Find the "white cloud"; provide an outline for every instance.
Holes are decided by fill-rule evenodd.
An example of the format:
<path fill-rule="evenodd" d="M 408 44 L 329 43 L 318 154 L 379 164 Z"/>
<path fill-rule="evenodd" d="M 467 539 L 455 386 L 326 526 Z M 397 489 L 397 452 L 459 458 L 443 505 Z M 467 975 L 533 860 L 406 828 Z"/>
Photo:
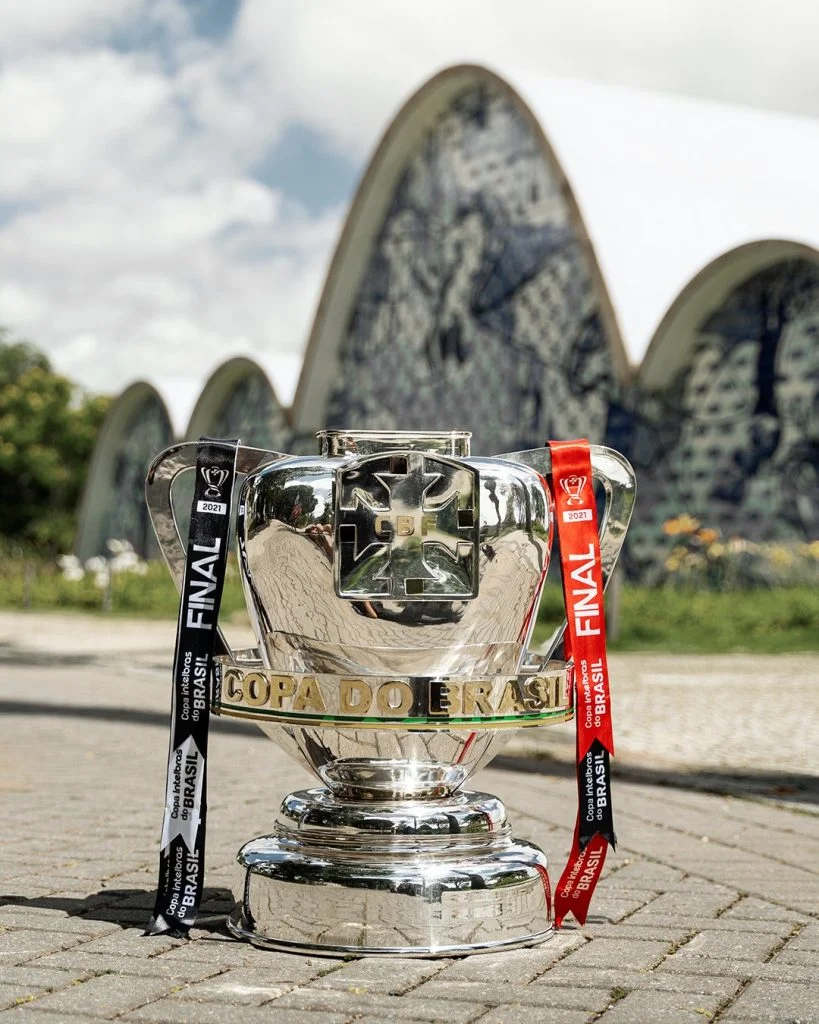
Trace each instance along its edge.
<path fill-rule="evenodd" d="M 109 268 L 112 264 L 126 268 L 147 263 L 190 246 L 198 246 L 227 229 L 272 224 L 280 197 L 257 182 L 245 179 L 232 181 L 212 181 L 200 189 L 178 192 L 136 187 L 97 195 L 84 194 L 44 206 L 33 212 L 20 215 L 0 236 L 0 254 L 23 261 L 29 256 L 32 265 L 42 268 L 60 266 L 68 259 L 83 258 L 87 267 Z"/>
<path fill-rule="evenodd" d="M 213 182 L 199 192 L 182 195 L 144 192 L 72 199 L 17 218 L 0 235 L 0 265 L 15 264 L 20 282 L 0 291 L 0 320 L 36 339 L 50 351 L 58 367 L 95 390 L 119 389 L 132 379 L 159 375 L 204 377 L 218 363 L 239 352 L 262 356 L 278 349 L 298 359 L 331 246 L 341 222 L 340 209 L 314 219 L 292 203 L 283 208 L 277 195 L 255 181 Z M 283 399 L 289 401 L 294 387 L 290 365 L 277 384 Z"/>
<path fill-rule="evenodd" d="M 255 61 L 270 96 L 287 110 L 359 153 L 369 150 L 377 133 L 401 99 L 440 66 L 464 61 L 531 70 L 547 75 L 587 78 L 662 90 L 677 91 L 735 102 L 819 115 L 819 67 L 815 59 L 815 41 L 819 36 L 819 5 L 813 0 L 661 0 L 584 0 L 583 4 L 560 0 L 392 0 L 356 0 L 355 4 L 326 0 L 249 0 L 243 5 L 233 46 L 243 58 Z"/>
<path fill-rule="evenodd" d="M 63 45 L 96 36 L 111 30 L 124 23 L 142 7 L 141 0 L 18 0 L 3 4 L 0 47 L 12 54 L 23 49 L 58 43 Z"/>
<path fill-rule="evenodd" d="M 708 95 L 734 101 L 819 114 L 819 73 L 813 42 L 819 35 L 819 5 L 812 0 L 621 0 L 586 0 L 582 5 L 563 0 L 354 0 L 244 0 L 232 37 L 221 43 L 195 37 L 182 0 L 30 0 L 3 4 L 0 27 L 0 216 L 0 320 L 48 348 L 60 368 L 96 389 L 117 390 L 137 376 L 205 374 L 217 362 L 240 352 L 276 359 L 283 398 L 290 389 L 343 213 L 339 208 L 312 216 L 295 201 L 255 179 L 253 169 L 289 123 L 307 124 L 338 149 L 361 162 L 403 99 L 438 67 L 461 60 Z M 129 39 L 160 39 L 125 53 L 113 45 Z M 602 209 L 604 191 L 589 185 L 584 193 Z M 593 219 L 606 228 L 605 210 Z"/>
<path fill-rule="evenodd" d="M 45 299 L 38 289 L 32 286 L 26 286 L 12 279 L 0 284 L 0 324 L 13 324 L 19 329 L 26 330 L 29 325 L 37 322 L 47 308 Z"/>
<path fill-rule="evenodd" d="M 137 58 L 105 50 L 73 54 L 47 55 L 7 63 L 0 77 L 0 199 L 30 201 L 56 193 L 127 188 L 130 179 L 148 169 L 177 144 L 183 126 L 171 103 L 171 83 L 158 71 Z"/>

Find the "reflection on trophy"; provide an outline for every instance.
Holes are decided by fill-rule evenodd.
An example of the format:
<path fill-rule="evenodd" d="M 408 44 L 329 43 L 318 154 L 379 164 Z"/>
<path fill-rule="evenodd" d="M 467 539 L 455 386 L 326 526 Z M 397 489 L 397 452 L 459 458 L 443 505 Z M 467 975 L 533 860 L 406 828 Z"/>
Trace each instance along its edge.
<path fill-rule="evenodd" d="M 320 456 L 298 457 L 241 447 L 236 468 L 246 477 L 239 498 L 237 526 L 241 575 L 258 647 L 221 653 L 212 709 L 218 714 L 249 718 L 317 776 L 322 786 L 286 796 L 271 834 L 248 842 L 239 853 L 231 932 L 261 946 L 324 954 L 455 955 L 540 942 L 552 933 L 547 857 L 536 846 L 513 838 L 502 803 L 493 796 L 463 788 L 471 776 L 498 752 L 513 729 L 563 722 L 573 716 L 566 664 L 556 658 L 562 629 L 541 655 L 528 649 L 549 562 L 554 523 L 549 449 L 470 459 L 467 432 L 391 433 L 328 430 L 320 433 Z M 633 505 L 634 477 L 628 462 L 614 451 L 592 445 L 592 470 L 606 497 L 600 532 L 603 579 L 608 581 L 622 545 Z M 195 444 L 172 447 L 157 459 L 149 476 L 148 499 L 159 542 L 173 574 L 180 582 L 185 558 L 171 508 L 171 487 L 178 474 L 195 466 Z"/>

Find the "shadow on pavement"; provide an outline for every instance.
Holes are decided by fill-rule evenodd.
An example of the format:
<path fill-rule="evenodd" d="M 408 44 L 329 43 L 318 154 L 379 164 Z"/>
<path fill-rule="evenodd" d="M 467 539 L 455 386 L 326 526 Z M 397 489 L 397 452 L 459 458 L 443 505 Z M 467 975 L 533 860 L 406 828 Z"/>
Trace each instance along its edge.
<path fill-rule="evenodd" d="M 108 705 L 58 704 L 54 703 L 7 700 L 0 700 L 0 715 L 22 715 L 77 718 L 147 726 L 159 726 L 167 729 L 169 725 L 169 713 Z M 211 719 L 211 728 L 241 733 L 264 739 L 263 735 L 257 727 L 249 723 L 213 715 Z"/>
<path fill-rule="evenodd" d="M 107 921 L 118 925 L 122 928 L 144 930 L 150 917 L 155 898 L 155 891 L 138 888 L 118 889 L 106 888 L 82 898 L 54 896 L 27 897 L 0 893 L 0 906 L 14 906 L 62 911 L 69 916 L 83 919 Z M 196 931 L 222 935 L 229 934 L 225 926 L 225 918 L 236 902 L 230 890 L 219 887 L 205 887 L 200 912 L 195 925 Z"/>
<path fill-rule="evenodd" d="M 660 786 L 747 798 L 761 797 L 785 803 L 812 804 L 819 806 L 819 777 L 800 773 L 769 772 L 747 773 L 716 772 L 654 767 L 641 767 L 612 761 L 612 775 L 625 782 L 645 785 Z M 500 755 L 491 762 L 491 768 L 496 769 L 569 778 L 575 778 L 575 767 L 573 763 L 551 759 L 508 756 Z"/>
<path fill-rule="evenodd" d="M 819 777 L 802 773 L 689 771 L 666 767 L 632 765 L 614 760 L 612 764 L 613 775 L 625 782 L 690 790 L 740 797 L 769 799 L 786 804 L 819 805 Z M 108 705 L 71 705 L 32 701 L 0 700 L 0 715 L 22 715 L 75 718 L 168 728 L 170 716 L 164 712 Z M 491 767 L 496 769 L 573 778 L 576 771 L 572 763 L 546 757 L 500 756 L 491 761 Z M 268 742 L 258 727 L 249 722 L 212 716 L 210 726 L 216 730 L 249 736 Z"/>
<path fill-rule="evenodd" d="M 74 667 L 91 665 L 98 661 L 98 656 L 94 654 L 82 653 L 73 654 L 64 652 L 58 654 L 45 651 L 23 649 L 5 642 L 0 642 L 0 665 L 12 665 L 40 667 L 58 666 L 63 667 Z"/>

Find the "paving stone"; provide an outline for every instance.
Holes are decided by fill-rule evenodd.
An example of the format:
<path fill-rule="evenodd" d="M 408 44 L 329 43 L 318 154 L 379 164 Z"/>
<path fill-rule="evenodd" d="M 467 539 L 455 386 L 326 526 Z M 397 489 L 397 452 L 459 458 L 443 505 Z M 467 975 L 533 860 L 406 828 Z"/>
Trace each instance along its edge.
<path fill-rule="evenodd" d="M 447 966 L 448 961 L 443 961 L 403 958 L 388 959 L 374 958 L 365 958 L 344 965 L 338 969 L 325 974 L 312 984 L 311 988 L 328 987 L 350 991 L 354 989 L 398 995 L 415 988 L 432 976 L 436 975 Z"/>
<path fill-rule="evenodd" d="M 134 929 L 113 933 L 82 944 L 81 951 L 85 953 L 95 952 L 137 957 L 155 957 L 163 952 L 184 944 L 186 940 L 181 940 L 160 936 L 144 937 L 140 931 Z"/>
<path fill-rule="evenodd" d="M 149 922 L 150 914 L 143 910 L 128 908 L 112 907 L 108 908 L 103 907 L 93 910 L 94 919 L 101 921 L 120 929 L 130 926 L 137 926 L 134 930 L 138 930 L 140 935 Z M 91 920 L 84 917 L 80 920 Z"/>
<path fill-rule="evenodd" d="M 622 920 L 642 907 L 644 903 L 643 898 L 630 895 L 611 896 L 604 894 L 596 894 L 592 905 L 593 911 L 588 920 L 614 923 Z"/>
<path fill-rule="evenodd" d="M 47 898 L 49 912 L 57 914 L 69 913 L 74 914 L 79 914 L 92 911 L 97 908 L 112 904 L 113 894 L 108 892 L 97 892 L 89 893 L 87 889 L 69 890 L 52 887 Z M 31 908 L 30 900 L 26 907 Z M 27 888 L 27 893 L 31 894 Z"/>
<path fill-rule="evenodd" d="M 721 994 L 726 998 L 740 988 L 740 981 L 732 978 L 701 974 L 689 974 L 654 971 L 638 971 L 614 968 L 599 968 L 592 971 L 582 968 L 569 967 L 561 963 L 529 986 L 527 991 L 533 991 L 542 987 L 563 986 L 578 987 L 606 986 L 607 992 L 615 988 L 628 990 L 645 988 L 674 991 Z"/>
<path fill-rule="evenodd" d="M 676 1024 L 677 1019 L 707 1020 L 714 1007 L 730 1006 L 725 1024 L 760 1024 L 768 1011 L 763 1000 L 731 1002 L 748 984 L 815 996 L 819 954 L 819 859 L 814 855 L 819 819 L 763 801 L 752 802 L 620 778 L 621 847 L 608 861 L 585 928 L 571 927 L 537 948 L 449 961 L 307 958 L 256 949 L 224 933 L 236 849 L 242 839 L 269 832 L 277 799 L 309 782 L 265 738 L 224 734 L 212 750 L 213 777 L 220 780 L 212 802 L 204 907 L 190 940 L 142 939 L 141 928 L 153 902 L 157 851 L 156 797 L 162 790 L 167 729 L 89 718 L 73 731 L 47 714 L 8 718 L 3 754 L 12 757 L 21 790 L 4 793 L 4 834 L 0 841 L 0 950 L 5 953 L 0 975 L 2 993 L 43 991 L 35 1000 L 2 1012 L 3 1018 L 69 1024 L 120 1014 L 118 1019 L 158 1024 L 224 1022 L 290 1024 L 463 1024 L 566 1021 L 631 1019 L 628 1024 Z M 497 769 L 482 776 L 480 785 L 508 803 L 516 834 L 543 844 L 559 865 L 568 852 L 577 797 L 574 778 Z M 117 706 L 108 665 L 30 674 L 56 705 L 69 700 Z M 146 670 L 133 678 L 134 706 L 165 708 L 172 629 L 169 625 L 166 651 L 152 656 L 162 671 Z M 119 787 L 122 799 L 116 807 L 98 801 L 100 777 Z M 147 984 L 134 1008 L 121 1010 L 114 993 Z M 777 1024 L 806 1017 L 779 997 Z M 15 671 L 0 678 L 0 698 L 21 685 Z M 137 757 L 146 769 L 134 778 L 124 774 Z M 138 624 L 139 646 L 144 647 L 146 624 Z M 59 861 L 54 859 L 54 834 L 60 835 Z M 257 772 L 262 753 L 270 770 Z M 157 758 L 143 756 L 153 743 Z M 64 1009 L 62 999 L 82 1001 Z"/>
<path fill-rule="evenodd" d="M 385 1021 L 416 1019 L 427 1021 L 437 1021 L 444 1015 L 449 1024 L 468 1024 L 478 1016 L 478 1009 L 484 1008 L 480 1003 L 460 1001 L 453 997 L 442 1006 L 441 998 L 428 998 L 423 995 L 423 986 L 413 992 L 411 998 L 390 996 L 378 993 L 351 993 L 326 988 L 322 989 L 307 988 L 295 990 L 272 1003 L 278 1013 L 280 1009 L 295 1009 L 315 1011 L 345 1013 L 350 1017 L 356 1014 L 381 1013 Z M 465 985 L 471 983 L 451 983 Z"/>
<path fill-rule="evenodd" d="M 643 891 L 647 888 L 660 891 L 669 889 L 682 880 L 684 876 L 682 871 L 666 865 L 640 859 L 624 861 L 609 877 L 612 886 L 623 889 L 633 888 Z"/>
<path fill-rule="evenodd" d="M 415 990 L 412 994 L 411 1001 L 418 997 L 422 997 L 432 1002 L 466 1001 L 493 1006 L 515 1004 L 532 1007 L 560 1006 L 572 1009 L 600 1010 L 606 1006 L 610 999 L 610 989 L 597 987 L 539 986 L 533 985 L 508 987 L 487 981 L 456 981 L 450 982 L 436 978 Z"/>
<path fill-rule="evenodd" d="M 647 907 L 637 911 L 634 916 L 635 920 L 641 913 L 649 913 L 655 915 L 694 917 L 713 917 L 736 902 L 738 894 L 722 886 L 709 884 L 696 887 L 683 883 L 678 887 L 657 897 Z"/>
<path fill-rule="evenodd" d="M 637 970 L 651 968 L 657 965 L 671 948 L 669 944 L 664 942 L 622 939 L 613 939 L 604 938 L 594 941 L 571 953 L 561 962 L 566 966 L 594 969 L 612 967 Z"/>
<path fill-rule="evenodd" d="M 46 995 L 37 1000 L 39 1009 L 69 1013 L 80 1013 L 100 1017 L 112 1017 L 124 1013 L 167 993 L 174 986 L 170 980 L 121 975 L 102 975 L 72 986 L 68 989 Z"/>
<path fill-rule="evenodd" d="M 809 924 L 788 942 L 788 948 L 811 950 L 819 951 L 819 924 Z"/>
<path fill-rule="evenodd" d="M 617 927 L 624 930 L 639 927 L 653 927 L 678 928 L 693 934 L 704 930 L 749 932 L 776 935 L 783 939 L 792 933 L 793 925 L 787 921 L 767 920 L 754 920 L 751 925 L 747 920 L 728 918 L 727 915 L 716 918 L 691 918 L 680 916 L 657 915 L 642 911 L 631 916 Z"/>
<path fill-rule="evenodd" d="M 378 1014 L 366 1014 L 364 1015 L 357 1015 L 353 1018 L 351 1024 L 385 1024 L 384 1018 Z M 402 1024 L 430 1024 L 429 1020 L 420 1019 L 402 1018 Z M 446 1007 L 442 1007 L 442 1016 L 433 1024 L 448 1024 L 444 1015 Z M 475 1021 L 479 1022 L 485 1019 L 484 1010 L 479 1010 Z M 275 1022 L 271 1022 L 271 1024 L 276 1024 L 278 1017 Z"/>
<path fill-rule="evenodd" d="M 0 982 L 0 1009 L 4 1009 L 25 1002 L 46 990 L 32 985 L 27 985 L 7 983 Z"/>
<path fill-rule="evenodd" d="M 37 960 L 32 963 L 18 966 L 5 965 L 0 967 L 0 983 L 31 985 L 45 990 L 63 987 L 79 979 L 89 976 L 89 972 L 82 969 L 79 965 L 73 964 L 67 969 L 40 966 L 42 960 Z"/>
<path fill-rule="evenodd" d="M 767 963 L 758 963 L 750 961 L 734 961 L 716 958 L 680 957 L 673 956 L 664 961 L 658 968 L 654 975 L 681 973 L 690 975 L 697 974 L 732 977 L 743 981 L 761 979 L 790 982 L 803 982 L 809 980 L 810 976 L 804 968 L 774 961 Z"/>
<path fill-rule="evenodd" d="M 819 951 L 785 948 L 774 957 L 772 964 L 779 964 L 802 965 L 812 968 L 819 977 Z"/>
<path fill-rule="evenodd" d="M 35 1009 L 35 1004 L 25 1003 L 16 1008 L 5 1010 L 1 1015 L 4 1021 L 19 1021 L 28 1024 L 99 1024 L 100 1018 L 96 1016 L 91 1016 L 84 1014 L 72 1014 L 61 1012 L 51 1012 Z"/>
<path fill-rule="evenodd" d="M 180 983 L 200 981 L 223 970 L 221 966 L 200 961 L 192 961 L 187 963 L 167 962 L 157 957 L 151 958 L 143 958 L 101 953 L 84 953 L 81 948 L 49 955 L 29 962 L 32 966 L 18 969 L 35 969 L 34 965 L 43 965 L 43 969 L 50 967 L 83 972 L 90 974 L 125 974 L 169 979 Z"/>
<path fill-rule="evenodd" d="M 725 932 L 706 930 L 701 932 L 676 951 L 675 957 L 695 956 L 700 957 L 726 958 L 732 960 L 747 960 L 763 962 L 782 944 L 782 940 L 775 936 L 764 934 L 759 935 L 746 932 Z"/>
<path fill-rule="evenodd" d="M 22 963 L 44 953 L 54 952 L 78 944 L 82 937 L 67 933 L 27 929 L 6 929 L 0 933 L 0 965 Z"/>
<path fill-rule="evenodd" d="M 701 994 L 644 990 L 632 991 L 596 1019 L 605 1024 L 634 1024 L 641 1021 L 667 1021 L 676 1024 L 703 1024 L 713 1016 L 723 1001 L 719 996 L 708 996 Z"/>
<path fill-rule="evenodd" d="M 723 1012 L 721 1019 L 734 1022 L 739 1019 L 778 1024 L 808 1024 L 819 1020 L 819 984 L 786 984 L 765 980 L 755 981 L 744 990 L 736 1001 Z"/>
<path fill-rule="evenodd" d="M 609 938 L 635 940 L 659 941 L 671 945 L 675 945 L 687 940 L 692 937 L 692 929 L 684 926 L 655 926 L 650 923 L 646 923 L 642 925 L 632 925 L 629 920 L 616 924 L 596 924 L 587 922 L 583 929 L 584 936 L 588 939 Z"/>
<path fill-rule="evenodd" d="M 278 1008 L 275 1003 L 261 1007 L 243 1006 L 233 1013 L 227 1011 L 224 1003 L 187 1002 L 174 999 L 162 999 L 149 1004 L 118 1019 L 125 1021 L 155 1022 L 159 1024 L 301 1024 L 346 1024 L 350 1015 L 344 1012 L 339 1013 L 315 1012 Z M 388 1023 L 382 1018 L 383 1024 Z"/>
<path fill-rule="evenodd" d="M 459 959 L 449 966 L 437 977 L 442 981 L 485 981 L 489 978 L 496 983 L 525 984 L 537 977 L 573 950 L 583 945 L 586 940 L 581 933 L 568 931 L 558 933 L 542 945 L 532 949 L 509 951 Z"/>
<path fill-rule="evenodd" d="M 635 902 L 641 908 L 660 896 L 662 891 L 655 888 L 639 887 L 632 885 L 619 886 L 617 882 L 617 875 L 610 881 L 605 880 L 599 884 L 595 892 L 592 907 L 596 907 L 599 898 L 609 898 Z"/>
<path fill-rule="evenodd" d="M 768 902 L 758 898 L 749 896 L 743 898 L 724 913 L 723 918 L 759 921 L 771 921 L 796 922 L 796 918 L 793 911 Z"/>
<path fill-rule="evenodd" d="M 216 941 L 201 939 L 179 945 L 156 958 L 159 962 L 186 964 L 201 962 L 227 967 L 245 967 L 269 970 L 276 980 L 283 981 L 305 982 L 340 967 L 345 961 L 321 957 L 305 958 L 258 949 L 247 943 L 234 941 Z"/>
<path fill-rule="evenodd" d="M 735 978 L 704 975 L 691 975 L 654 972 L 649 976 L 645 989 L 652 990 L 685 993 L 693 993 L 718 997 L 722 1002 L 726 1002 L 740 990 L 743 983 Z"/>
<path fill-rule="evenodd" d="M 182 989 L 175 993 L 175 997 L 187 1000 L 210 1002 L 219 1002 L 240 1005 L 257 1006 L 278 998 L 293 988 L 293 983 L 273 981 L 270 973 L 266 971 L 240 968 L 230 970 Z"/>
<path fill-rule="evenodd" d="M 480 1024 L 533 1024 L 533 1016 L 531 1007 L 517 1007 L 512 1004 L 496 1008 L 480 1018 Z M 594 1018 L 589 1013 L 579 1010 L 568 1010 L 564 1008 L 556 1007 L 550 1008 L 540 1007 L 537 1012 L 537 1024 L 584 1024 Z"/>
<path fill-rule="evenodd" d="M 91 938 L 99 936 L 116 929 L 116 925 L 107 922 L 90 920 L 71 916 L 59 915 L 45 915 L 31 912 L 25 913 L 17 911 L 12 913 L 0 909 L 0 926 L 7 928 L 15 928 L 73 933 Z"/>

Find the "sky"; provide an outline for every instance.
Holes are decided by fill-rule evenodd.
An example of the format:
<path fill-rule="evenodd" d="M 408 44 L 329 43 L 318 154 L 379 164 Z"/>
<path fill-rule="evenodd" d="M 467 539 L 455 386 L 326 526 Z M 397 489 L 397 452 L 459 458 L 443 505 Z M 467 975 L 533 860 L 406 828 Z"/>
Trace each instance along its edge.
<path fill-rule="evenodd" d="M 461 61 L 703 98 L 819 119 L 819 2 L 804 0 L 583 0 L 285 0 L 27 0 L 0 8 L 0 324 L 44 347 L 56 367 L 89 389 L 115 393 L 139 377 L 202 378 L 220 362 L 236 354 L 264 357 L 282 401 L 290 400 L 326 269 L 359 175 L 387 122 L 409 93 L 440 67 Z M 623 309 L 627 350 L 638 361 L 657 315 Z"/>

